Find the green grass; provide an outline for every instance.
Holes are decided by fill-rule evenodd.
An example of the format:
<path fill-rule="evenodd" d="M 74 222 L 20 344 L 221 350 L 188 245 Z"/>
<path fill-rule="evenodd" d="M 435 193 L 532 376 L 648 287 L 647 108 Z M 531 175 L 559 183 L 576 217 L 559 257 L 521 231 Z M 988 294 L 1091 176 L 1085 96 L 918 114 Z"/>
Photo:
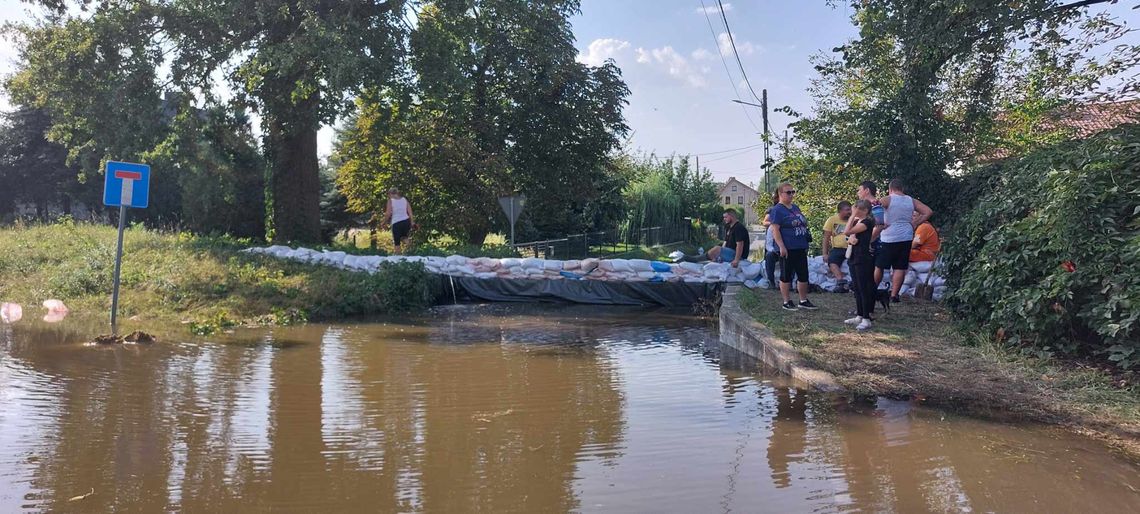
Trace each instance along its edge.
<path fill-rule="evenodd" d="M 1106 440 L 1140 457 L 1140 387 L 1103 369 L 1056 358 L 1046 360 L 1024 355 L 1001 345 L 992 338 L 971 331 L 952 321 L 950 315 L 938 304 L 908 298 L 885 314 L 879 305 L 873 330 L 861 334 L 842 323 L 855 304 L 850 294 L 811 294 L 812 301 L 821 307 L 816 311 L 782 311 L 778 292 L 762 290 L 743 290 L 737 297 L 742 309 L 771 329 L 773 333 L 799 349 L 811 364 L 833 374 L 839 382 L 857 395 L 879 395 L 916 398 L 974 414 L 1058 423 Z"/>
<path fill-rule="evenodd" d="M 204 237 L 181 233 L 161 233 L 134 226 L 125 233 L 120 306 L 120 317 L 144 323 L 188 322 L 196 332 L 208 332 L 237 323 L 287 324 L 311 319 L 318 320 L 420 309 L 430 303 L 431 281 L 419 265 L 403 264 L 407 269 L 386 269 L 372 275 L 286 261 L 238 252 L 254 243 L 230 238 Z M 0 299 L 33 307 L 52 297 L 64 301 L 75 315 L 105 316 L 109 309 L 117 230 L 112 227 L 65 223 L 53 225 L 2 228 L 0 237 Z"/>

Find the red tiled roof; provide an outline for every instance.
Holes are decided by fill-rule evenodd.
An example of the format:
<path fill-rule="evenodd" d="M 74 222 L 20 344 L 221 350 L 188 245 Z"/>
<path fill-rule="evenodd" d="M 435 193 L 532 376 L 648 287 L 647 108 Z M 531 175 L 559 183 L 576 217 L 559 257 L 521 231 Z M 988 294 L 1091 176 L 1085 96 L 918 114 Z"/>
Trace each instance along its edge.
<path fill-rule="evenodd" d="M 1112 129 L 1124 123 L 1140 122 L 1140 99 L 1123 101 L 1080 104 L 1073 104 L 1061 107 L 1050 113 L 1038 128 L 1042 131 L 1066 130 L 1070 139 L 1083 139 L 1103 131 Z M 1000 160 L 1010 156 L 1010 151 L 1005 148 L 995 148 L 978 157 L 978 161 L 984 163 Z M 999 123 L 1003 117 L 999 115 Z"/>
<path fill-rule="evenodd" d="M 1068 128 L 1074 130 L 1072 137 L 1076 139 L 1082 139 L 1100 132 L 1114 128 L 1124 123 L 1140 121 L 1140 99 L 1124 101 L 1086 104 L 1075 104 L 1063 107 L 1057 110 L 1043 129 Z"/>

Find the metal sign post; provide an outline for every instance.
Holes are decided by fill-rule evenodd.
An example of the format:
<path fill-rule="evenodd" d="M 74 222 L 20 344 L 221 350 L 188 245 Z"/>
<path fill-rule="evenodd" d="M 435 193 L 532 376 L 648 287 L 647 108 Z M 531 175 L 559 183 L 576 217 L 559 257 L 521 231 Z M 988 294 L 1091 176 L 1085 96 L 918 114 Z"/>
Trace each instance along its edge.
<path fill-rule="evenodd" d="M 128 207 L 139 208 L 147 208 L 149 199 L 150 167 L 147 165 L 112 161 L 106 163 L 104 196 L 103 203 L 107 206 L 119 206 L 118 235 L 113 280 L 112 302 L 110 319 L 113 335 L 117 335 L 117 315 L 123 242 Z"/>
<path fill-rule="evenodd" d="M 512 247 L 515 243 L 515 224 L 525 205 L 526 197 L 522 194 L 518 195 L 499 197 L 499 202 L 501 207 L 508 218 L 511 227 L 510 238 L 510 243 Z"/>

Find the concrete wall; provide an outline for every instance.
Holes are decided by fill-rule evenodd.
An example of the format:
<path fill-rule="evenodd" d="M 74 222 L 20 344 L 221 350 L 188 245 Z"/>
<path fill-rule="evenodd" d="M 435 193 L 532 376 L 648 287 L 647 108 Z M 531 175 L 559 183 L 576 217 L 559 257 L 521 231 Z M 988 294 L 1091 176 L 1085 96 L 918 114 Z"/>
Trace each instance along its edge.
<path fill-rule="evenodd" d="M 741 290 L 740 285 L 730 285 L 723 294 L 719 317 L 720 343 L 755 358 L 797 380 L 805 383 L 817 390 L 828 392 L 840 392 L 845 391 L 831 374 L 808 366 L 799 351 L 785 341 L 774 336 L 769 328 L 758 322 L 739 307 L 736 296 Z"/>

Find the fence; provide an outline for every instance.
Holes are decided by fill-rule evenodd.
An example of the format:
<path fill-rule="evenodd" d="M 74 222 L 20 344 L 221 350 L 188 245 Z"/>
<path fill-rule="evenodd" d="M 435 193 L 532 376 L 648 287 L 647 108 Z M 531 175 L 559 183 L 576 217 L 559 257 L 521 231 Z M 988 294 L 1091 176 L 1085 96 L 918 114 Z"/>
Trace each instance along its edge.
<path fill-rule="evenodd" d="M 568 235 L 562 238 L 514 244 L 515 249 L 520 255 L 552 259 L 580 259 L 590 257 L 611 257 L 630 253 L 644 246 L 650 247 L 674 245 L 693 241 L 697 231 L 687 222 L 673 225 L 650 227 L 623 234 L 619 229 Z"/>

